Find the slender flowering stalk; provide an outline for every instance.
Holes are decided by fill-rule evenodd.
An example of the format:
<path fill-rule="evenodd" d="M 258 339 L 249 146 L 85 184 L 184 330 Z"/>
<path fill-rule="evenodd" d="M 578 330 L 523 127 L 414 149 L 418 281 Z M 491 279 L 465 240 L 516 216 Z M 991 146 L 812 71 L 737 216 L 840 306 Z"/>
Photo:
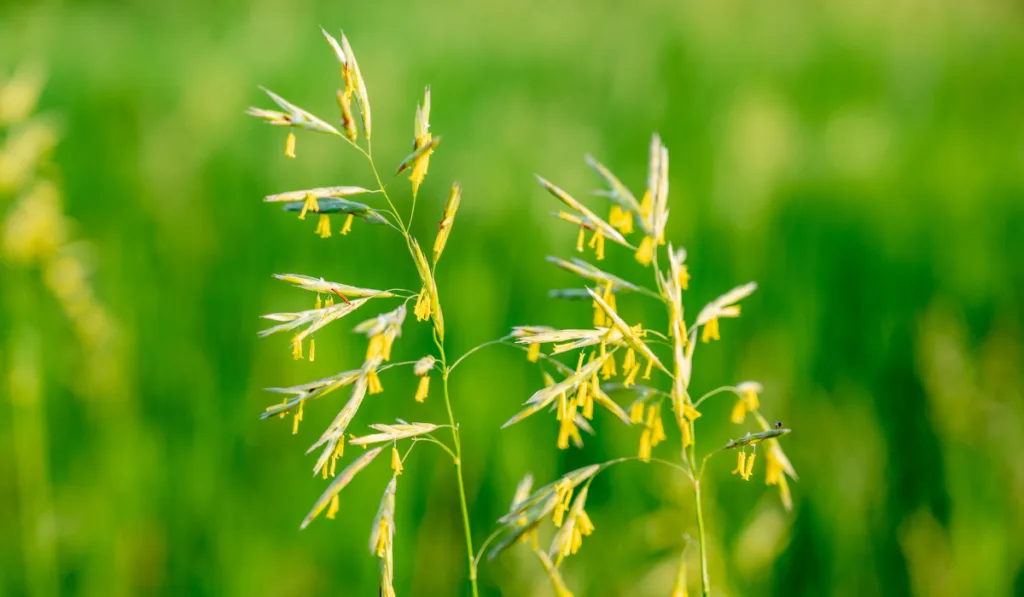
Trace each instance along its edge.
<path fill-rule="evenodd" d="M 696 345 L 721 339 L 720 320 L 740 317 L 740 303 L 757 289 L 756 283 L 743 284 L 719 296 L 700 311 L 692 326 L 687 327 L 683 297 L 690 284 L 686 249 L 675 247 L 664 238 L 669 216 L 669 154 L 657 134 L 650 143 L 647 185 L 640 200 L 606 167 L 588 156 L 587 161 L 608 187 L 596 193 L 610 202 L 608 219 L 540 176 L 538 182 L 566 208 L 557 217 L 579 228 L 575 250 L 592 249 L 596 260 L 605 259 L 605 239 L 632 252 L 636 260 L 653 271 L 653 287 L 629 281 L 581 259 L 548 258 L 552 263 L 581 279 L 583 287 L 554 291 L 552 297 L 587 301 L 593 308 L 593 329 L 561 329 L 544 326 L 519 326 L 511 333 L 515 343 L 526 347 L 528 360 L 540 364 L 545 383 L 504 426 L 514 425 L 545 410 L 554 412 L 558 428 L 557 448 L 582 445 L 580 429 L 593 433 L 594 404 L 598 404 L 625 424 L 639 428 L 637 456 L 581 468 L 528 495 L 519 490 L 510 512 L 499 520 L 501 526 L 484 544 L 497 540 L 492 556 L 521 540 L 530 541 L 558 596 L 572 595 L 558 570 L 568 556 L 575 554 L 595 527 L 584 509 L 591 481 L 601 470 L 628 460 L 666 464 L 684 473 L 693 485 L 700 561 L 700 587 L 705 597 L 712 590 L 707 565 L 707 532 L 703 513 L 702 482 L 705 466 L 716 453 L 736 449 L 737 465 L 733 472 L 748 481 L 754 473 L 758 446 L 767 454 L 765 484 L 778 486 L 785 509 L 793 507 L 787 479 L 797 477 L 778 440 L 791 431 L 780 424 L 770 425 L 760 413 L 761 384 L 752 381 L 717 388 L 694 401 L 690 391 Z M 698 459 L 696 426 L 704 400 L 727 393 L 736 397 L 730 420 L 741 425 L 750 412 L 761 429 L 736 438 Z M 622 318 L 617 309 L 618 297 L 631 295 L 660 302 L 668 314 L 668 327 L 660 332 Z M 666 427 L 673 423 L 681 438 L 680 465 L 654 457 L 656 447 L 667 438 Z M 536 548 L 536 530 L 546 518 L 558 529 L 548 551 Z M 681 566 L 672 595 L 686 595 L 686 569 Z M 625 397 L 630 403 L 622 407 L 610 396 Z M 571 355 L 570 362 L 558 362 L 559 355 Z M 628 238 L 634 234 L 640 237 L 636 244 Z"/>
<path fill-rule="evenodd" d="M 469 580 L 473 596 L 478 596 L 477 569 L 464 482 L 461 439 L 450 396 L 449 377 L 451 370 L 445 348 L 445 323 L 434 272 L 450 237 L 463 192 L 458 182 L 452 185 L 429 260 L 411 230 L 418 196 L 441 138 L 430 133 L 430 89 L 416 109 L 413 125 L 413 151 L 395 167 L 396 175 L 408 171 L 412 185 L 407 218 L 403 218 L 374 158 L 371 141 L 371 113 L 368 89 L 348 39 L 343 34 L 339 40 L 324 30 L 323 34 L 341 66 L 341 88 L 335 93 L 340 113 L 337 127 L 268 90 L 264 90 L 278 109 L 251 108 L 248 113 L 275 126 L 288 127 L 284 153 L 293 159 L 297 154 L 298 133 L 322 134 L 338 138 L 365 158 L 374 182 L 370 188 L 359 186 L 320 187 L 267 195 L 265 202 L 283 204 L 285 212 L 297 212 L 299 221 L 315 215 L 315 233 L 322 238 L 357 233 L 364 224 L 385 225 L 397 232 L 417 270 L 417 279 L 397 283 L 398 288 L 380 290 L 298 274 L 280 274 L 275 277 L 315 296 L 312 308 L 264 315 L 275 324 L 260 333 L 263 337 L 284 332 L 289 333 L 292 358 L 314 360 L 315 336 L 333 323 L 370 310 L 378 313 L 353 327 L 353 331 L 368 338 L 364 361 L 332 376 L 305 384 L 271 391 L 287 395 L 284 400 L 265 409 L 264 418 L 292 416 L 292 433 L 298 433 L 306 403 L 347 387 L 350 393 L 331 423 L 308 451 L 320 451 L 313 473 L 333 479 L 301 524 L 304 528 L 325 511 L 325 518 L 333 518 L 340 509 L 340 494 L 362 470 L 374 464 L 381 452 L 390 451 L 391 480 L 384 492 L 370 536 L 370 552 L 380 560 L 380 595 L 394 596 L 395 563 L 393 557 L 396 497 L 405 459 L 416 444 L 425 442 L 437 445 L 453 459 L 465 537 Z M 385 392 L 381 373 L 398 364 L 412 365 L 419 380 L 413 403 L 428 400 L 431 375 L 439 371 L 447 415 L 446 423 L 416 422 L 379 423 L 368 425 L 374 432 L 357 437 L 350 432 L 366 396 Z M 430 322 L 437 352 L 406 363 L 390 363 L 406 322 L 409 302 L 416 321 Z M 338 463 L 345 458 L 346 443 L 369 449 L 338 472 Z M 432 435 L 442 426 L 451 431 L 450 445 Z M 340 229 L 330 216 L 344 218 Z M 399 443 L 409 445 L 403 456 Z"/>

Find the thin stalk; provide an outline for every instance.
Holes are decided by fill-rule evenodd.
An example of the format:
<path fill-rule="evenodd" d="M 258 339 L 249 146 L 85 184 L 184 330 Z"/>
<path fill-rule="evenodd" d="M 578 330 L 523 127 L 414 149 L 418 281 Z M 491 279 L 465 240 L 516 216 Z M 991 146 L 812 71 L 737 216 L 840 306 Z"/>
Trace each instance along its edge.
<path fill-rule="evenodd" d="M 692 441 L 689 447 L 689 457 L 685 459 L 689 467 L 691 479 L 694 486 L 694 497 L 698 531 L 701 580 L 701 593 L 703 597 L 710 597 L 710 583 L 707 564 L 707 547 L 705 527 L 702 509 L 701 488 L 701 474 L 703 470 L 703 462 L 699 473 L 695 464 L 695 447 L 696 439 L 694 422 L 690 421 L 690 433 Z M 653 254 L 653 265 L 656 281 L 661 289 L 662 278 L 658 260 L 658 252 L 656 248 Z M 692 331 L 687 330 L 687 338 Z"/>
<path fill-rule="evenodd" d="M 455 422 L 454 416 L 451 404 L 448 379 L 450 370 L 447 365 L 446 355 L 443 346 L 443 342 L 435 338 L 440 352 L 443 372 L 442 381 L 444 398 L 452 434 L 455 451 L 455 466 L 459 492 L 460 505 L 465 535 L 470 581 L 473 597 L 478 597 L 477 570 L 472 539 L 471 525 L 468 511 L 462 467 L 462 458 L 460 437 L 458 427 Z"/>
<path fill-rule="evenodd" d="M 444 398 L 454 446 L 453 460 L 455 465 L 463 524 L 465 534 L 470 583 L 473 597 L 479 597 L 477 578 L 477 568 L 474 558 L 471 527 L 467 503 L 462 467 L 462 457 L 460 437 L 451 404 L 448 378 L 451 370 L 448 366 L 444 345 L 435 328 L 434 339 L 439 351 L 442 368 L 442 381 Z M 366 150 L 354 143 L 349 142 L 366 157 L 379 188 L 397 220 L 411 257 L 415 262 L 417 258 L 414 250 L 410 227 L 415 208 L 415 197 L 409 216 L 409 223 L 403 222 L 394 204 L 390 198 L 372 156 L 372 147 L 368 141 L 368 146 Z M 443 447 L 447 447 L 440 442 L 436 442 Z"/>
<path fill-rule="evenodd" d="M 479 350 L 489 346 L 502 343 L 512 338 L 511 334 L 503 337 L 485 342 L 474 347 L 469 350 L 455 361 L 451 367 L 453 371 L 463 360 Z"/>
<path fill-rule="evenodd" d="M 701 584 L 702 596 L 707 597 L 710 595 L 710 584 L 707 565 L 707 549 L 705 527 L 702 510 L 701 489 L 701 480 L 700 476 L 695 469 L 695 442 L 694 427 L 693 422 L 690 422 L 691 430 L 691 436 L 694 440 L 689 447 L 689 465 L 694 487 L 694 496 L 698 530 L 699 549 L 701 576 Z"/>
<path fill-rule="evenodd" d="M 708 392 L 698 399 L 694 404 L 694 408 L 699 407 L 704 401 L 713 396 L 722 393 L 727 392 L 731 392 L 739 395 L 739 391 L 735 387 L 731 386 L 723 386 Z"/>

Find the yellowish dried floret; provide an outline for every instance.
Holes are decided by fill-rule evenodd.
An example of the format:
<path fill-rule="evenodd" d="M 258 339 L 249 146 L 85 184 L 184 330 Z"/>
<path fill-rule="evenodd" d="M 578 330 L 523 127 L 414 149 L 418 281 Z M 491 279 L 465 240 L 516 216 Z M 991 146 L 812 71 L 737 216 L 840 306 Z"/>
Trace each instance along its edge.
<path fill-rule="evenodd" d="M 430 381 L 430 377 L 427 375 L 421 377 L 418 383 L 416 392 L 414 398 L 416 402 L 421 403 L 425 401 L 428 396 Z"/>

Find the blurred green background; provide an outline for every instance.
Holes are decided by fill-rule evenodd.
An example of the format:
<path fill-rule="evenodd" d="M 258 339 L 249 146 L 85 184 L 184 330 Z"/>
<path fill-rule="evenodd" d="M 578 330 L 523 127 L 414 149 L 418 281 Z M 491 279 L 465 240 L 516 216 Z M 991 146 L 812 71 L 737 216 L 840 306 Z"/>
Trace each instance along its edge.
<path fill-rule="evenodd" d="M 463 181 L 463 205 L 438 273 L 450 348 L 456 355 L 519 324 L 588 325 L 590 308 L 546 299 L 547 288 L 573 286 L 574 279 L 544 262 L 545 254 L 570 255 L 576 230 L 549 217 L 556 205 L 533 182 L 536 171 L 581 197 L 598 182 L 582 161 L 593 153 L 638 193 L 644 182 L 648 136 L 658 130 L 671 151 L 671 239 L 689 249 L 691 312 L 733 285 L 753 279 L 762 287 L 722 329 L 723 340 L 697 350 L 695 391 L 752 378 L 764 382 L 763 411 L 795 430 L 783 443 L 799 474 L 793 513 L 784 512 L 773 489 L 729 476 L 732 460 L 716 459 L 706 485 L 715 595 L 1024 595 L 1024 321 L 1024 10 L 1010 0 L 808 0 L 696 2 L 283 2 L 6 2 L 0 3 L 0 74 L 33 60 L 49 72 L 39 107 L 60 133 L 45 174 L 56 181 L 71 225 L 69 250 L 89 272 L 88 286 L 62 287 L 62 270 L 5 259 L 0 269 L 0 595 L 376 595 L 377 561 L 366 551 L 371 522 L 387 473 L 383 464 L 365 472 L 344 493 L 338 520 L 297 526 L 323 488 L 304 452 L 341 406 L 342 392 L 311 405 L 297 437 L 287 421 L 258 419 L 275 397 L 261 389 L 312 380 L 359 363 L 365 342 L 337 323 L 319 335 L 316 363 L 291 360 L 286 337 L 256 338 L 261 313 L 308 308 L 309 295 L 271 279 L 270 273 L 298 272 L 370 287 L 415 286 L 415 273 L 397 236 L 359 224 L 349 237 L 315 238 L 313 226 L 260 201 L 266 193 L 337 184 L 372 184 L 361 158 L 341 143 L 300 133 L 296 161 L 283 157 L 284 133 L 243 116 L 247 105 L 270 107 L 260 83 L 333 122 L 337 65 L 317 26 L 348 33 L 371 91 L 376 156 L 386 166 L 406 156 L 423 85 L 433 86 L 433 131 L 444 136 L 424 187 L 416 232 L 429 244 L 452 179 Z M 541 484 L 576 466 L 635 452 L 638 433 L 600 415 L 584 450 L 555 450 L 556 423 L 546 415 L 497 431 L 542 381 L 517 350 L 498 346 L 478 353 L 453 376 L 454 407 L 462 423 L 469 499 L 478 544 L 505 510 L 517 480 L 531 470 Z M 634 464 L 615 468 L 595 482 L 587 508 L 598 530 L 563 568 L 576 595 L 669 595 L 684 537 L 695 530 L 689 487 L 670 472 Z M 395 559 L 398 595 L 466 595 L 462 537 L 451 465 L 439 452 L 420 447 L 400 478 Z M 444 418 L 437 389 L 424 406 L 413 403 L 411 374 L 386 372 L 384 394 L 368 401 L 355 423 Z M 480 570 L 486 595 L 550 595 L 544 572 L 526 550 L 513 550 Z M 738 433 L 726 400 L 711 403 L 701 422 L 706 447 Z M 395 359 L 419 358 L 430 346 L 425 326 L 408 325 Z M 639 280 L 646 273 L 613 246 L 605 265 Z M 664 317 L 656 306 L 636 299 L 619 302 L 629 319 Z M 93 327 L 76 328 L 73 305 L 90 298 Z M 655 454 L 676 457 L 676 436 Z M 9 223 L 16 189 L 0 205 Z"/>

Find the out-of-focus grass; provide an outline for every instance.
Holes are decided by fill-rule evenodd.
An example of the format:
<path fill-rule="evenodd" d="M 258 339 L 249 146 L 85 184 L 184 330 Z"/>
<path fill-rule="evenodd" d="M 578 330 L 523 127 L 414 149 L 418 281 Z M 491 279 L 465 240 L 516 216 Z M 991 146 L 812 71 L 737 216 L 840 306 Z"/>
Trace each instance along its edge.
<path fill-rule="evenodd" d="M 377 154 L 400 160 L 408 151 L 414 106 L 425 83 L 432 84 L 434 130 L 446 136 L 422 193 L 423 209 L 439 214 L 450 180 L 464 182 L 462 213 L 438 279 L 455 352 L 506 332 L 512 323 L 566 321 L 570 310 L 544 299 L 545 289 L 568 282 L 542 256 L 572 243 L 573 230 L 553 222 L 531 172 L 542 170 L 572 189 L 592 182 L 581 156 L 590 151 L 636 188 L 643 182 L 647 136 L 658 129 L 672 154 L 673 236 L 688 247 L 703 302 L 739 279 L 762 283 L 727 336 L 701 356 L 708 380 L 760 378 L 775 412 L 794 430 L 786 446 L 801 475 L 791 518 L 716 467 L 706 489 L 713 523 L 712 574 L 732 594 L 1010 594 L 1024 586 L 1022 358 L 1024 186 L 1023 40 L 1020 10 L 1009 2 L 872 1 L 675 3 L 444 2 L 360 5 L 264 2 L 7 4 L 0 8 L 0 63 L 5 73 L 23 58 L 39 59 L 51 69 L 41 106 L 60 118 L 63 137 L 55 155 L 68 210 L 94 248 L 96 293 L 116 318 L 126 346 L 116 389 L 93 396 L 75 383 L 85 359 L 67 324 L 41 307 L 27 323 L 0 313 L 0 332 L 6 340 L 24 323 L 38 334 L 47 465 L 55 512 L 43 538 L 54 546 L 60 594 L 361 595 L 375 591 L 375 564 L 364 548 L 382 480 L 369 473 L 347 490 L 344 517 L 299 533 L 298 522 L 321 489 L 300 453 L 335 410 L 327 403 L 308 410 L 300 436 L 289 436 L 286 422 L 257 420 L 269 397 L 259 389 L 332 373 L 359 344 L 339 330 L 319 338 L 316 363 L 292 362 L 285 342 L 255 340 L 258 313 L 291 308 L 297 299 L 268 273 L 295 271 L 387 288 L 389 256 L 364 249 L 385 246 L 387 235 L 366 229 L 322 242 L 305 226 L 258 202 L 265 193 L 323 184 L 367 184 L 367 174 L 345 147 L 301 137 L 296 161 L 283 158 L 281 135 L 242 116 L 264 83 L 313 111 L 332 114 L 336 68 L 316 26 L 347 29 L 371 88 Z M 481 533 L 498 516 L 525 470 L 544 480 L 575 465 L 635 450 L 635 436 L 610 427 L 582 451 L 550 456 L 556 430 L 540 421 L 497 433 L 497 428 L 538 383 L 517 352 L 496 347 L 457 372 L 453 390 L 463 429 L 471 510 Z M 683 483 L 636 466 L 596 482 L 588 502 L 597 531 L 565 573 L 578 594 L 667 594 L 683 531 L 693 531 Z M 457 502 L 446 463 L 421 453 L 403 485 L 427 489 L 399 494 L 396 562 L 398 594 L 450 594 L 462 571 Z M 0 594 L 47 594 L 26 569 L 23 536 L 41 527 L 18 489 L 15 397 L 6 396 L 0 414 Z M 512 554 L 481 569 L 486 593 L 523 595 L 547 589 L 535 564 Z M 393 379 L 384 398 L 411 401 L 413 382 Z M 427 338 L 403 338 L 403 357 L 419 357 Z M 362 416 L 367 423 L 393 411 L 379 401 Z M 12 376 L 13 355 L 2 355 L 4 380 Z M 427 401 L 423 417 L 438 415 L 439 401 Z M 628 268 L 629 255 L 610 254 L 611 262 Z M 3 270 L 4 293 L 18 282 Z M 456 292 L 469 279 L 478 292 Z"/>

